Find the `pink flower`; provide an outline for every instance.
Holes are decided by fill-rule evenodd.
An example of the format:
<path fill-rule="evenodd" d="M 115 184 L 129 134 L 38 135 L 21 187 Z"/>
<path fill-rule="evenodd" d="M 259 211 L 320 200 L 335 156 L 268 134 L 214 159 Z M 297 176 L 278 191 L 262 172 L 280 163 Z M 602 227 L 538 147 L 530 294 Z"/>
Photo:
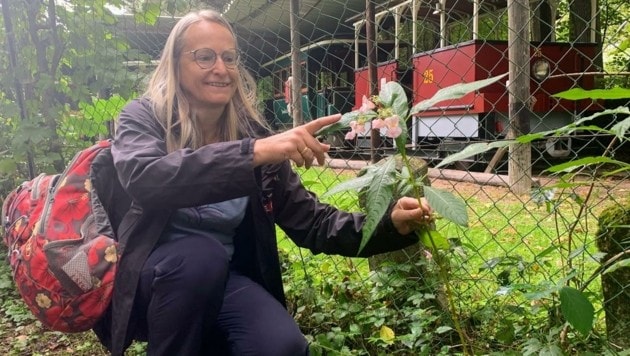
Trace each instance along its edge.
<path fill-rule="evenodd" d="M 362 98 L 362 104 L 358 111 L 361 113 L 367 113 L 367 112 L 376 108 L 376 105 L 371 101 L 364 95 Z"/>
<path fill-rule="evenodd" d="M 380 129 L 386 127 L 385 122 L 383 119 L 377 118 L 378 119 L 374 119 L 371 124 L 373 129 Z"/>
<path fill-rule="evenodd" d="M 401 135 L 402 129 L 399 125 L 400 119 L 398 115 L 394 115 L 385 119 L 377 119 L 372 121 L 373 128 L 381 130 L 381 133 L 388 137 L 392 138 L 396 138 Z"/>
<path fill-rule="evenodd" d="M 351 129 L 352 130 L 347 133 L 346 132 L 345 139 L 347 140 L 351 140 L 355 138 L 357 134 L 365 134 L 367 131 L 366 124 L 359 121 L 354 120 L 349 123 L 349 125 Z"/>

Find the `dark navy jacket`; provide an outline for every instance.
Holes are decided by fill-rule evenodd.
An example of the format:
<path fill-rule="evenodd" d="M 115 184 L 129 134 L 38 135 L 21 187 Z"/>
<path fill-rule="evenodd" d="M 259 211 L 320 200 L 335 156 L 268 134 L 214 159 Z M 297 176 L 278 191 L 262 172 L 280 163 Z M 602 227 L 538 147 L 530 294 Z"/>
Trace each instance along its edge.
<path fill-rule="evenodd" d="M 296 245 L 309 249 L 314 253 L 336 254 L 347 256 L 357 256 L 365 215 L 358 213 L 348 213 L 319 202 L 314 194 L 305 189 L 288 162 L 254 168 L 252 163 L 253 155 L 254 135 L 235 141 L 207 145 L 196 150 L 184 149 L 167 154 L 164 130 L 154 117 L 148 99 L 138 99 L 128 104 L 119 117 L 118 126 L 110 157 L 94 164 L 94 184 L 116 230 L 121 252 L 111 308 L 94 330 L 113 355 L 121 355 L 130 342 L 135 330 L 134 319 L 131 313 L 140 271 L 170 217 L 171 212 L 178 208 L 205 205 L 244 196 L 250 196 L 247 211 L 234 239 L 235 249 L 233 263 L 240 271 L 259 283 L 283 304 L 285 303 L 275 231 L 276 223 Z M 414 236 L 401 236 L 393 229 L 389 211 L 360 255 L 367 256 L 403 248 L 417 241 Z M 114 170 L 119 180 L 113 179 L 107 170 Z"/>

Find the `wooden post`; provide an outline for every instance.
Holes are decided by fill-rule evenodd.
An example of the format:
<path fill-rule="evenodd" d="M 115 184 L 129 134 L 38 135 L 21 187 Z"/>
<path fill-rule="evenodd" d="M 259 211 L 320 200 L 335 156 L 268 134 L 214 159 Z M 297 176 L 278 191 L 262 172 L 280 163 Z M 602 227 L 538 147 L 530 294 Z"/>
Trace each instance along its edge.
<path fill-rule="evenodd" d="M 630 332 L 630 290 L 630 267 L 622 267 L 611 272 L 601 274 L 601 281 L 603 297 L 603 306 L 605 314 L 608 341 L 622 349 L 630 349 L 630 340 L 628 336 Z M 630 230 L 630 202 L 625 204 L 612 206 L 604 210 L 598 218 L 599 228 L 596 235 L 596 243 L 600 251 L 606 253 L 601 262 L 607 268 L 615 263 L 630 257 L 630 248 L 625 244 Z"/>
<path fill-rule="evenodd" d="M 530 108 L 529 104 L 530 94 L 530 72 L 529 63 L 530 59 L 529 40 L 529 4 L 527 0 L 507 0 L 509 32 L 508 38 L 509 78 L 508 90 L 509 94 L 509 117 L 510 123 L 508 138 L 513 139 L 523 134 L 529 133 Z M 509 146 L 509 155 L 508 170 L 509 184 L 512 192 L 519 195 L 529 193 L 531 186 L 531 145 L 516 143 Z"/>
<path fill-rule="evenodd" d="M 375 6 L 373 0 L 366 0 L 366 38 L 367 58 L 369 82 L 369 90 L 370 96 L 378 94 L 377 61 L 377 54 L 375 20 Z M 371 148 L 370 152 L 371 156 L 371 162 L 374 163 L 378 162 L 381 158 L 378 151 L 381 145 L 381 139 L 379 130 L 371 130 L 370 140 L 371 142 Z"/>
<path fill-rule="evenodd" d="M 302 95 L 301 93 L 302 83 L 300 49 L 301 43 L 300 39 L 299 20 L 299 0 L 290 0 L 290 16 L 291 50 L 291 67 L 292 85 L 291 89 L 292 93 L 292 97 L 291 104 L 293 108 L 293 126 L 295 127 L 304 124 L 302 105 Z"/>

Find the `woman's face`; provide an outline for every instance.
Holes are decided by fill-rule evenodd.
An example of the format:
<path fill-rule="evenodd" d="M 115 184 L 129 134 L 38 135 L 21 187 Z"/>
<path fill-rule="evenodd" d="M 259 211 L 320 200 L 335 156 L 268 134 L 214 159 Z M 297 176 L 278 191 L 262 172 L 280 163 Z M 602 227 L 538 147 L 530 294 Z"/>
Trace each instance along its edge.
<path fill-rule="evenodd" d="M 235 40 L 229 30 L 220 24 L 214 22 L 200 21 L 190 26 L 185 32 L 183 37 L 185 42 L 179 63 L 180 86 L 190 102 L 191 109 L 199 110 L 218 109 L 222 111 L 229 102 L 236 91 L 236 86 L 238 71 L 237 66 L 229 67 L 231 57 L 227 55 L 236 48 Z M 212 63 L 212 50 L 216 55 L 216 60 L 213 65 L 207 65 Z"/>

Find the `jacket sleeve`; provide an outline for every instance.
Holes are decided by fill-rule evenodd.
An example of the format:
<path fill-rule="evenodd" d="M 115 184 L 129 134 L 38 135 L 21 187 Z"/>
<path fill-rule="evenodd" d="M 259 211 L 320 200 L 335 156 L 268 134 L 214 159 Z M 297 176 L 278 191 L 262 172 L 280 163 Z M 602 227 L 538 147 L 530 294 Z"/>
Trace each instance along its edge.
<path fill-rule="evenodd" d="M 362 228 L 365 222 L 365 215 L 361 213 L 351 213 L 340 210 L 332 206 L 319 202 L 315 194 L 309 191 L 301 184 L 299 176 L 292 170 L 289 164 L 282 164 L 277 174 L 280 183 L 275 193 L 274 208 L 276 222 L 283 230 L 298 246 L 310 249 L 314 253 L 335 254 L 352 257 L 364 257 L 404 248 L 418 241 L 417 237 L 413 234 L 407 235 L 400 235 L 394 227 L 391 221 L 391 214 L 392 204 L 375 230 L 374 234 L 358 256 L 358 252 L 362 237 Z"/>
<path fill-rule="evenodd" d="M 167 153 L 163 129 L 154 117 L 150 103 L 146 99 L 134 100 L 125 107 L 120 115 L 115 139 L 112 148 L 112 154 L 121 184 L 134 201 L 145 209 L 174 209 L 223 201 L 248 195 L 255 191 L 257 186 L 252 162 L 253 158 L 253 140 L 248 138 L 240 140 L 207 145 L 196 150 L 182 149 Z"/>

